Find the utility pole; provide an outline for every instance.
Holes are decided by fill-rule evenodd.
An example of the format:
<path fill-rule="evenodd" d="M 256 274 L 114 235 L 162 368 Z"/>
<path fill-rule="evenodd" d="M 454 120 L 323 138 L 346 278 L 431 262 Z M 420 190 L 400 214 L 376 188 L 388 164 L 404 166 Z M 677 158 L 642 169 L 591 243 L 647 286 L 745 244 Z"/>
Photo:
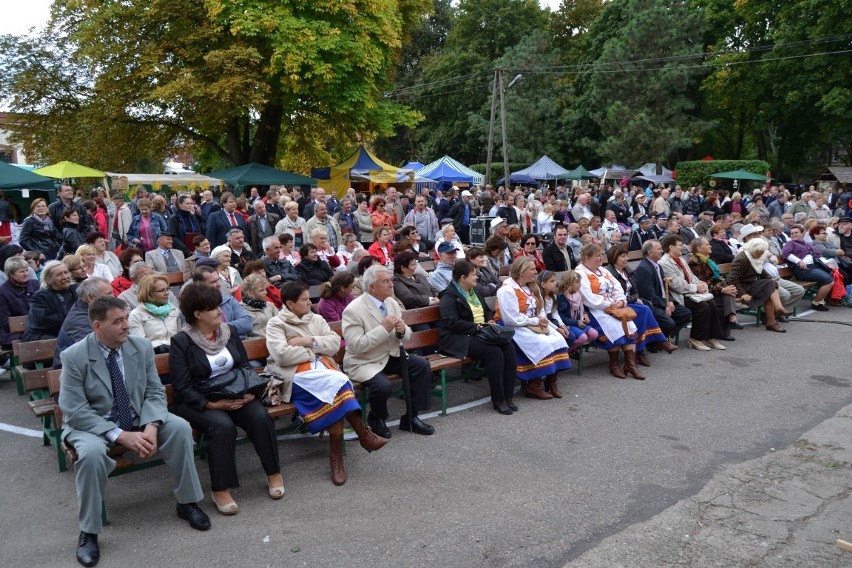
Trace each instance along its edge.
<path fill-rule="evenodd" d="M 485 178 L 485 184 L 490 184 L 491 182 L 492 165 L 495 119 L 498 83 L 500 75 L 500 70 L 495 68 L 495 72 L 493 85 L 490 116 L 487 152 L 487 160 Z"/>
<path fill-rule="evenodd" d="M 507 189 L 511 186 L 510 177 L 508 153 L 508 142 L 506 120 L 505 93 L 505 88 L 503 82 L 503 76 L 501 72 L 499 75 L 500 87 L 500 102 L 501 122 L 504 169 L 504 185 Z"/>

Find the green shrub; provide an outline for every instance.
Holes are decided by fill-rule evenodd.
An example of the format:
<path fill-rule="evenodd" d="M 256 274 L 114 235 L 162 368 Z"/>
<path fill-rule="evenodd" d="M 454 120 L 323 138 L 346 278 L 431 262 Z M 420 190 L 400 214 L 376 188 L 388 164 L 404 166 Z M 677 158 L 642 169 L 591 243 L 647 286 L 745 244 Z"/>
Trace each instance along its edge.
<path fill-rule="evenodd" d="M 760 160 L 714 160 L 710 161 L 686 161 L 678 162 L 675 168 L 677 184 L 685 188 L 697 185 L 703 185 L 706 189 L 710 184 L 710 174 L 739 170 L 745 170 L 760 175 L 766 174 L 770 167 L 766 161 Z M 723 180 L 729 184 L 733 180 Z"/>

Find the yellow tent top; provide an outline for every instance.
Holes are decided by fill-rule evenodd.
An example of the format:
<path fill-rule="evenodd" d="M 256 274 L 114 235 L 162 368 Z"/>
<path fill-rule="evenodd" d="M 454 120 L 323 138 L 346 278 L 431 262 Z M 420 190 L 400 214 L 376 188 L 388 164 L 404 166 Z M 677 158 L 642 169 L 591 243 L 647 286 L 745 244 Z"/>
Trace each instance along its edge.
<path fill-rule="evenodd" d="M 360 145 L 351 156 L 337 165 L 326 168 L 313 168 L 310 175 L 317 179 L 318 184 L 338 197 L 345 195 L 347 189 L 355 183 L 386 184 L 406 184 L 414 182 L 414 171 L 410 169 L 397 168 L 380 160 L 363 145 Z"/>

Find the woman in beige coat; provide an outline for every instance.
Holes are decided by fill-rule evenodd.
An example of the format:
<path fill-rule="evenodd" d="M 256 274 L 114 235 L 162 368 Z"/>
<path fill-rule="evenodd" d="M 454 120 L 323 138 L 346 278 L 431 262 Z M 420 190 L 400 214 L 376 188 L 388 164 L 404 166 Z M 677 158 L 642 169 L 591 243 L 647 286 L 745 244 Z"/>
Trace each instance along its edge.
<path fill-rule="evenodd" d="M 283 399 L 294 404 L 311 434 L 327 429 L 329 433 L 332 481 L 336 486 L 346 482 L 346 474 L 343 461 L 343 419 L 348 420 L 358 436 L 361 446 L 369 452 L 380 449 L 387 443 L 387 439 L 377 436 L 361 420 L 360 407 L 348 378 L 340 371 L 333 358 L 340 348 L 341 339 L 322 317 L 312 312 L 308 285 L 300 280 L 286 283 L 282 290 L 283 305 L 279 314 L 267 323 L 266 339 L 270 357 L 266 370 L 285 380 L 282 389 Z"/>
<path fill-rule="evenodd" d="M 155 353 L 168 353 L 171 339 L 175 335 L 180 332 L 183 325 L 183 318 L 178 307 L 169 302 L 170 287 L 167 277 L 162 274 L 151 274 L 142 278 L 137 286 L 137 297 L 140 304 L 129 313 L 129 334 L 150 339 Z"/>

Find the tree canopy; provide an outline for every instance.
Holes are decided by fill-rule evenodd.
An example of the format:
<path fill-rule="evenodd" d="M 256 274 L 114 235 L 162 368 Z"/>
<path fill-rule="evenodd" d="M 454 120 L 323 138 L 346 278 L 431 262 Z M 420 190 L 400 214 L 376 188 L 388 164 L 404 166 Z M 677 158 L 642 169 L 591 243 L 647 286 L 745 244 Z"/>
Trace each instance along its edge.
<path fill-rule="evenodd" d="M 777 178 L 808 178 L 828 163 L 852 164 L 852 89 L 849 85 L 852 0 L 564 0 L 553 13 L 535 0 L 322 0 L 311 2 L 257 0 L 54 0 L 50 29 L 34 37 L 0 37 L 0 97 L 20 119 L 12 134 L 42 161 L 70 159 L 104 169 L 150 169 L 176 149 L 188 147 L 201 168 L 224 167 L 254 161 L 299 171 L 340 161 L 361 140 L 373 145 L 382 158 L 397 165 L 414 158 L 426 163 L 447 153 L 468 164 L 485 162 L 494 69 L 504 69 L 507 82 L 520 72 L 524 78 L 505 93 L 510 162 L 531 162 L 544 153 L 567 167 L 615 162 L 635 166 L 651 160 L 673 168 L 677 162 L 711 154 L 720 158 L 766 160 Z M 500 120 L 496 121 L 495 156 L 501 156 Z"/>

